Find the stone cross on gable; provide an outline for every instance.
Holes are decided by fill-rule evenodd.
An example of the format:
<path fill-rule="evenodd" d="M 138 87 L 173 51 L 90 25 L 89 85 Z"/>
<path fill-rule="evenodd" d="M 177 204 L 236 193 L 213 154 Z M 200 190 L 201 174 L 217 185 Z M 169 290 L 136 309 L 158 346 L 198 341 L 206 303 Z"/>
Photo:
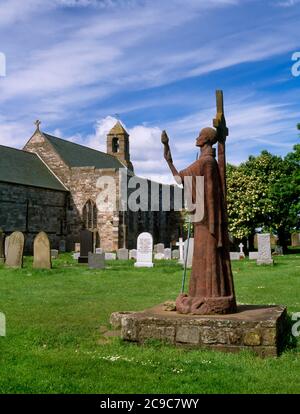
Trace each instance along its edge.
<path fill-rule="evenodd" d="M 36 129 L 39 130 L 39 129 L 41 122 L 40 120 L 37 120 L 33 123 L 36 125 Z"/>

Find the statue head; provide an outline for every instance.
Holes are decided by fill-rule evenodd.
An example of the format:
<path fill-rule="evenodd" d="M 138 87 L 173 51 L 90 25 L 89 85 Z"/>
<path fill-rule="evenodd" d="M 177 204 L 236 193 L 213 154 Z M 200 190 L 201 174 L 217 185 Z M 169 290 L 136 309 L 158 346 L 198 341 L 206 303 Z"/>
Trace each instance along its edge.
<path fill-rule="evenodd" d="M 210 146 L 214 145 L 217 141 L 217 132 L 214 128 L 208 127 L 206 127 L 201 130 L 197 139 L 196 140 L 196 146 L 202 147 L 206 144 L 210 145 Z"/>

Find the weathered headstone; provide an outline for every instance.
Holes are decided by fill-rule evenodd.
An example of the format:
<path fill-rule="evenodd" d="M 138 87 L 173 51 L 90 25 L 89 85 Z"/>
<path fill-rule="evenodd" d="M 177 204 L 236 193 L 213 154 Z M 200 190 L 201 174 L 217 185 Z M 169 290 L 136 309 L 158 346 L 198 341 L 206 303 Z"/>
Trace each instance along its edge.
<path fill-rule="evenodd" d="M 172 259 L 179 259 L 180 257 L 180 253 L 178 249 L 176 249 L 172 251 Z"/>
<path fill-rule="evenodd" d="M 272 254 L 277 255 L 283 255 L 283 247 L 278 245 L 276 247 L 275 245 L 274 253 Z"/>
<path fill-rule="evenodd" d="M 230 260 L 239 260 L 240 258 L 240 253 L 238 252 L 230 252 Z"/>
<path fill-rule="evenodd" d="M 300 247 L 300 233 L 292 233 L 291 236 L 291 246 L 294 247 Z"/>
<path fill-rule="evenodd" d="M 177 244 L 175 245 L 179 247 L 179 260 L 178 262 L 179 264 L 183 264 L 184 258 L 184 243 L 183 238 L 179 238 L 179 242 L 175 243 Z"/>
<path fill-rule="evenodd" d="M 146 232 L 143 232 L 138 236 L 137 241 L 137 260 L 134 265 L 136 267 L 153 267 L 153 263 L 152 259 L 153 253 L 153 239 L 151 234 Z"/>
<path fill-rule="evenodd" d="M 59 241 L 59 251 L 62 252 L 66 252 L 66 241 L 62 239 L 62 240 Z"/>
<path fill-rule="evenodd" d="M 258 252 L 249 252 L 249 260 L 257 260 L 258 256 Z"/>
<path fill-rule="evenodd" d="M 80 251 L 80 243 L 75 243 L 75 250 L 74 248 L 75 253 L 81 252 Z"/>
<path fill-rule="evenodd" d="M 88 264 L 89 268 L 94 269 L 104 269 L 105 267 L 105 253 L 93 253 L 89 252 L 88 255 Z"/>
<path fill-rule="evenodd" d="M 129 256 L 129 252 L 127 248 L 119 248 L 117 252 L 117 256 L 119 260 L 128 260 Z"/>
<path fill-rule="evenodd" d="M 187 253 L 187 268 L 191 268 L 192 266 L 193 255 L 194 247 L 194 238 L 190 238 L 188 244 L 188 240 L 185 240 L 184 245 L 184 260 L 183 264 L 185 264 L 186 256 Z M 188 248 L 188 255 L 187 252 L 187 246 Z"/>
<path fill-rule="evenodd" d="M 258 254 L 257 263 L 258 265 L 265 264 L 273 264 L 273 260 L 271 254 L 270 234 L 268 233 L 264 233 L 266 234 L 259 234 L 257 235 L 258 247 Z"/>
<path fill-rule="evenodd" d="M 50 269 L 51 267 L 51 259 L 50 244 L 49 239 L 46 233 L 42 231 L 37 234 L 34 240 L 33 249 L 34 254 L 33 263 L 33 267 L 39 269 Z"/>
<path fill-rule="evenodd" d="M 9 241 L 7 249 L 7 253 L 5 265 L 8 267 L 21 268 L 23 264 L 23 258 L 24 240 L 24 236 L 22 232 L 17 231 L 12 233 L 9 237 Z"/>
<path fill-rule="evenodd" d="M 103 253 L 103 249 L 101 248 L 96 248 L 95 251 L 96 254 L 100 254 Z"/>
<path fill-rule="evenodd" d="M 137 250 L 135 249 L 131 249 L 129 252 L 129 259 L 136 259 L 137 255 Z"/>
<path fill-rule="evenodd" d="M 80 256 L 80 253 L 76 252 L 77 253 L 73 253 L 73 258 L 74 260 L 78 260 Z"/>
<path fill-rule="evenodd" d="M 116 253 L 109 252 L 105 252 L 105 260 L 116 260 Z"/>
<path fill-rule="evenodd" d="M 80 233 L 80 255 L 78 259 L 78 263 L 88 263 L 88 254 L 89 252 L 93 253 L 93 234 L 91 231 L 87 230 L 82 230 Z"/>
<path fill-rule="evenodd" d="M 165 257 L 166 260 L 171 260 L 172 256 L 172 252 L 171 248 L 165 248 L 163 253 Z"/>
<path fill-rule="evenodd" d="M 158 243 L 156 246 L 156 253 L 164 253 L 164 251 L 165 247 L 163 243 Z"/>
<path fill-rule="evenodd" d="M 58 254 L 60 252 L 56 249 L 51 249 L 51 257 L 52 259 L 56 259 L 58 258 Z"/>
<path fill-rule="evenodd" d="M 3 264 L 5 260 L 4 249 L 4 243 L 5 235 L 2 229 L 0 227 L 0 264 Z"/>
<path fill-rule="evenodd" d="M 161 260 L 165 259 L 165 257 L 163 253 L 155 253 L 154 255 L 154 259 L 157 260 Z"/>

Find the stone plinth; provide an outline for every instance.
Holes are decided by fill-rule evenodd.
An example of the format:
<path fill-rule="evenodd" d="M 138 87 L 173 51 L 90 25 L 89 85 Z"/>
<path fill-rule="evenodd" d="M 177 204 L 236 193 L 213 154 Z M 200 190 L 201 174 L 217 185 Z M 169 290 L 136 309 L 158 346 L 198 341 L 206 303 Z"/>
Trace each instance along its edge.
<path fill-rule="evenodd" d="M 142 343 L 150 339 L 158 339 L 172 344 L 195 348 L 202 348 L 233 352 L 248 349 L 261 356 L 277 356 L 281 351 L 285 341 L 287 325 L 287 315 L 286 308 L 282 306 L 262 306 L 248 305 L 238 306 L 237 314 L 221 315 L 188 315 L 180 314 L 175 311 L 165 311 L 163 304 L 142 312 L 126 313 L 113 313 L 111 320 L 118 320 L 121 325 L 121 336 L 124 340 Z"/>

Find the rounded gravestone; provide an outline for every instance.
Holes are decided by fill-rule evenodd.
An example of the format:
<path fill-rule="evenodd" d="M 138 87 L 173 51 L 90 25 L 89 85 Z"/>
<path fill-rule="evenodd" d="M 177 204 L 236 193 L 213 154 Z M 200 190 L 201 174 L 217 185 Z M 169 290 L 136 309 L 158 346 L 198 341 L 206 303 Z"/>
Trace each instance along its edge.
<path fill-rule="evenodd" d="M 42 231 L 42 232 L 38 233 L 34 240 L 34 256 L 33 267 L 39 269 L 50 269 L 51 267 L 51 255 L 50 244 L 49 239 L 46 233 Z"/>
<path fill-rule="evenodd" d="M 24 236 L 22 232 L 17 231 L 12 233 L 9 237 L 9 242 L 7 246 L 7 251 L 5 264 L 7 267 L 20 268 L 22 267 L 23 263 L 23 258 L 24 240 Z"/>

